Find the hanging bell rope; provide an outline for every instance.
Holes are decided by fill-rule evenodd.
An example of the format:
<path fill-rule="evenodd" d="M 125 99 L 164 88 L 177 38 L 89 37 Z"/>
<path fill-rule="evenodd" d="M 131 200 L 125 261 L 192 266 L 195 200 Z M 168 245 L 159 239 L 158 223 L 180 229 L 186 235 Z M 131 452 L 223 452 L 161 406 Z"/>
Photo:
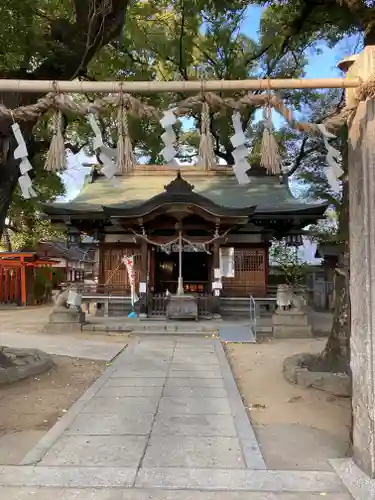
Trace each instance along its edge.
<path fill-rule="evenodd" d="M 117 162 L 116 160 L 117 170 L 120 173 L 124 173 L 129 172 L 134 170 L 136 162 L 129 134 L 128 119 L 126 109 L 124 102 L 123 95 L 121 92 L 120 97 L 120 101 L 118 109 L 118 114 L 117 118 L 118 124 L 117 156 Z"/>
<path fill-rule="evenodd" d="M 63 133 L 63 115 L 61 110 L 57 110 L 52 118 L 52 130 L 53 134 L 49 149 L 47 155 L 44 168 L 48 171 L 53 172 L 58 172 L 66 169 L 66 162 L 65 143 Z"/>
<path fill-rule="evenodd" d="M 260 163 L 266 170 L 268 175 L 280 175 L 281 171 L 281 160 L 280 156 L 277 142 L 273 133 L 273 128 L 271 115 L 272 111 L 270 106 L 268 104 L 264 109 L 264 126 L 261 149 L 261 159 Z"/>
<path fill-rule="evenodd" d="M 199 164 L 203 165 L 204 170 L 209 170 L 216 166 L 216 160 L 214 152 L 214 144 L 212 135 L 210 131 L 210 112 L 208 103 L 204 99 L 202 103 L 201 122 L 201 134 L 199 148 Z"/>

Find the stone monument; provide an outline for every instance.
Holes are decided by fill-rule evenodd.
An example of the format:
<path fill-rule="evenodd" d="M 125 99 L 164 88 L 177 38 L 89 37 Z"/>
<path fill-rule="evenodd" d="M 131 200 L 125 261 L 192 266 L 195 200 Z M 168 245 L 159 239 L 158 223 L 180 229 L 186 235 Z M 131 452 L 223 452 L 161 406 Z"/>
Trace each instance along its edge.
<path fill-rule="evenodd" d="M 272 317 L 273 331 L 273 336 L 276 338 L 301 338 L 312 337 L 312 329 L 308 321 L 306 310 L 306 302 L 302 293 L 295 293 L 291 287 L 287 285 L 279 285 L 277 292 L 277 308 Z"/>
<path fill-rule="evenodd" d="M 85 321 L 85 314 L 81 308 L 81 301 L 80 297 L 73 289 L 63 285 L 61 289 L 56 295 L 54 299 L 54 307 L 49 316 L 49 321 L 47 325 L 47 330 L 53 333 L 62 333 L 68 331 L 75 331 L 81 328 L 81 326 Z"/>

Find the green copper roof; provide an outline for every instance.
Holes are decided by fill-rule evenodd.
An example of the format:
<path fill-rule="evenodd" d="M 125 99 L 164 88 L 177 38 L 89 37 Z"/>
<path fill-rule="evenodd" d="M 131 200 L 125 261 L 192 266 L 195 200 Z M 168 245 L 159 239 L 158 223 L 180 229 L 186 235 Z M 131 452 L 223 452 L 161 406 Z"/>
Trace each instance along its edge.
<path fill-rule="evenodd" d="M 256 206 L 256 213 L 263 212 L 291 212 L 309 208 L 323 206 L 323 204 L 316 204 L 306 203 L 293 197 L 287 185 L 280 183 L 279 178 L 266 176 L 256 177 L 250 177 L 250 183 L 246 185 L 239 185 L 234 175 L 203 175 L 203 172 L 185 171 L 181 167 L 181 174 L 184 179 L 195 186 L 194 191 L 223 207 L 239 209 L 251 206 Z M 124 208 L 134 207 L 165 191 L 164 186 L 172 181 L 176 176 L 176 171 L 167 171 L 162 173 L 158 171 L 142 171 L 131 174 L 116 177 L 118 183 L 116 187 L 104 177 L 100 176 L 91 182 L 85 184 L 78 196 L 69 203 L 55 203 L 50 206 L 83 211 L 101 211 L 102 206 L 120 205 Z"/>

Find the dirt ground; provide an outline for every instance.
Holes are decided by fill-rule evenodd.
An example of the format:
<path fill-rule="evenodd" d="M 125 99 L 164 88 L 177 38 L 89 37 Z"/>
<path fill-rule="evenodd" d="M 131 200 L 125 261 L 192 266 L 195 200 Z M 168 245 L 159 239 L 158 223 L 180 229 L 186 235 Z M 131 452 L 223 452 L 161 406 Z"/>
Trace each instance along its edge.
<path fill-rule="evenodd" d="M 344 457 L 348 450 L 348 445 L 350 418 L 350 399 L 336 398 L 316 389 L 306 389 L 292 385 L 285 381 L 282 374 L 282 363 L 285 358 L 293 354 L 303 352 L 320 352 L 326 343 L 324 339 L 292 339 L 278 340 L 270 339 L 258 344 L 226 344 L 226 350 L 241 394 L 258 438 L 267 466 L 275 469 L 330 470 L 328 459 Z"/>
<path fill-rule="evenodd" d="M 105 363 L 54 356 L 56 366 L 44 374 L 8 385 L 0 385 L 0 464 L 17 464 L 23 457 L 85 391 L 105 369 Z"/>

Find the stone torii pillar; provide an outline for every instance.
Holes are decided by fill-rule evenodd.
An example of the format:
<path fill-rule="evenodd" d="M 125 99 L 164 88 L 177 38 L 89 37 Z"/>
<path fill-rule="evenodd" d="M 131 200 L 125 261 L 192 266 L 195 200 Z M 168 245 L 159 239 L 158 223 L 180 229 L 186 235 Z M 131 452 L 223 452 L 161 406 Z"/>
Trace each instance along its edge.
<path fill-rule="evenodd" d="M 350 230 L 350 286 L 351 308 L 351 366 L 353 382 L 353 445 L 354 461 L 370 477 L 375 478 L 375 98 L 360 103 L 349 131 L 349 180 Z M 356 76 L 365 80 L 375 73 L 375 46 L 367 46 L 362 53 L 354 57 L 346 75 L 350 78 Z M 346 95 L 348 104 L 353 103 L 354 91 L 349 89 Z"/>

